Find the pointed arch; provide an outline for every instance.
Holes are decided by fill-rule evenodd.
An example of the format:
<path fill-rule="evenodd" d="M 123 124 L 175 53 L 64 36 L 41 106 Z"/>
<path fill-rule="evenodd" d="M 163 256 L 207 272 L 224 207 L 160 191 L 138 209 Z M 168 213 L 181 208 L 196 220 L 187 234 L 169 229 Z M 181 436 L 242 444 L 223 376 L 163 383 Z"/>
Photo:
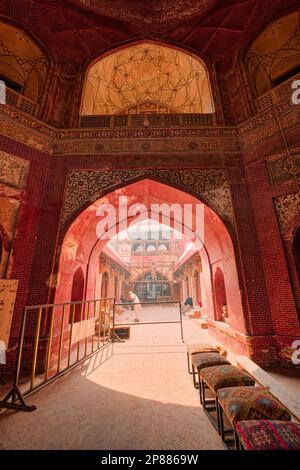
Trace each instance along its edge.
<path fill-rule="evenodd" d="M 147 40 L 129 44 L 95 60 L 88 68 L 85 80 L 82 98 L 81 115 L 141 114 L 196 113 L 214 113 L 214 104 L 208 71 L 203 61 L 199 58 L 188 52 L 170 45 Z"/>

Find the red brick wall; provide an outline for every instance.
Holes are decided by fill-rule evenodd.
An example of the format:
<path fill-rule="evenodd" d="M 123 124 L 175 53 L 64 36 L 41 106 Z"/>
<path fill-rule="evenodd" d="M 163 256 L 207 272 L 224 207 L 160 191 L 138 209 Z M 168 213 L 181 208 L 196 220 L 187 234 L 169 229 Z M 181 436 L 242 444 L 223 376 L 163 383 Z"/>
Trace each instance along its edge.
<path fill-rule="evenodd" d="M 235 213 L 239 250 L 239 257 L 241 261 L 241 267 L 240 278 L 242 281 L 244 315 L 248 333 L 252 335 L 258 335 L 269 334 L 272 330 L 272 322 L 270 316 L 270 311 L 267 293 L 266 291 L 258 240 L 254 228 L 254 218 L 250 201 L 248 188 L 244 171 L 242 167 L 232 167 L 228 169 L 232 197 Z"/>
<path fill-rule="evenodd" d="M 228 345 L 232 344 L 237 351 L 248 352 L 258 363 L 273 364 L 286 361 L 286 353 L 293 340 L 300 336 L 296 307 L 290 281 L 293 271 L 289 274 L 282 240 L 272 199 L 272 193 L 263 161 L 258 161 L 248 165 L 244 171 L 243 165 L 228 167 L 228 173 L 236 221 L 236 239 L 235 250 L 243 307 L 246 330 L 249 337 L 241 340 L 216 330 L 214 334 L 219 337 Z M 10 265 L 10 277 L 20 280 L 11 335 L 11 346 L 13 346 L 19 331 L 22 312 L 25 305 L 46 303 L 54 299 L 55 285 L 49 288 L 50 275 L 58 269 L 58 259 L 54 254 L 59 252 L 58 241 L 58 230 L 65 183 L 68 168 L 100 168 L 107 163 L 93 157 L 51 157 L 9 139 L 1 138 L 0 147 L 5 151 L 30 160 L 31 164 L 12 249 Z M 154 166 L 150 156 L 142 156 L 139 165 Z M 123 167 L 132 167 L 135 160 L 133 156 L 122 159 Z M 183 160 L 179 159 L 172 162 L 166 160 L 164 166 L 176 167 Z M 116 166 L 117 156 L 110 157 L 112 166 Z"/>
<path fill-rule="evenodd" d="M 11 335 L 12 343 L 14 343 L 14 338 L 18 336 L 20 327 L 20 321 L 24 305 L 28 304 L 30 288 L 30 278 L 34 257 L 34 250 L 39 222 L 39 215 L 42 208 L 42 200 L 47 174 L 48 161 L 47 156 L 37 151 L 35 151 L 19 143 L 3 137 L 1 137 L 0 144 L 2 150 L 26 159 L 30 160 L 30 165 L 26 188 L 23 195 L 23 199 L 21 203 L 18 221 L 12 246 L 11 256 L 9 266 L 9 278 L 19 280 L 19 286 L 16 299 L 14 318 L 12 324 Z"/>
<path fill-rule="evenodd" d="M 272 197 L 272 193 L 269 182 L 264 162 L 260 161 L 251 165 L 246 168 L 247 178 L 249 190 L 254 217 L 256 231 L 259 242 L 259 249 L 263 267 L 266 289 L 268 295 L 274 333 L 282 335 L 300 334 L 299 324 L 290 281 L 284 250 L 283 241 L 280 230 Z"/>

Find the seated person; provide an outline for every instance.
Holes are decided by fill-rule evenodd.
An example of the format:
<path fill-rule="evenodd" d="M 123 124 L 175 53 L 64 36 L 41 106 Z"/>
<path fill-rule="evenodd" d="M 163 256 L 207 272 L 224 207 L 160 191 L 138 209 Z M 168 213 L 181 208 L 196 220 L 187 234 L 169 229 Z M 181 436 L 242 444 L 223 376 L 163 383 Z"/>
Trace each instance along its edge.
<path fill-rule="evenodd" d="M 191 297 L 189 297 L 185 300 L 184 305 L 191 306 L 189 307 L 193 308 L 193 301 Z"/>

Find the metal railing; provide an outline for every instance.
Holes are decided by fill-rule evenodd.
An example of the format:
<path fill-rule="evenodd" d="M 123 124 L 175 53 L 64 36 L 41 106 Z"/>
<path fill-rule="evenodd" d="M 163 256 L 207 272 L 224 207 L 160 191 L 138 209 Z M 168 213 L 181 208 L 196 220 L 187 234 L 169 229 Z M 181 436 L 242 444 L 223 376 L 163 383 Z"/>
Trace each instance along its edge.
<path fill-rule="evenodd" d="M 183 342 L 183 327 L 181 301 L 143 302 L 138 304 L 130 303 L 116 303 L 115 297 L 91 300 L 31 306 L 25 307 L 22 319 L 20 333 L 18 341 L 18 348 L 12 388 L 0 403 L 0 408 L 28 411 L 36 410 L 35 406 L 26 404 L 25 398 L 36 392 L 74 368 L 116 340 L 121 341 L 115 330 L 119 326 L 159 324 L 180 324 L 180 338 Z M 128 322 L 116 322 L 116 311 L 118 307 L 133 307 L 137 305 L 149 306 L 154 305 L 178 305 L 178 320 Z"/>
<path fill-rule="evenodd" d="M 25 307 L 22 319 L 20 335 L 19 336 L 17 357 L 12 388 L 0 403 L 0 408 L 13 409 L 27 411 L 33 411 L 36 407 L 27 405 L 23 399 L 61 376 L 113 342 L 114 334 L 115 298 L 100 299 L 56 304 L 50 304 Z M 22 393 L 19 387 L 22 379 Z"/>
<path fill-rule="evenodd" d="M 183 326 L 182 315 L 182 305 L 180 300 L 176 301 L 167 301 L 155 302 L 123 303 L 115 303 L 115 310 L 118 306 L 120 308 L 125 307 L 129 307 L 134 308 L 135 305 L 145 306 L 158 305 L 174 305 L 174 304 L 178 306 L 178 320 L 170 320 L 148 321 L 144 321 L 132 322 L 130 321 L 118 322 L 115 314 L 114 324 L 114 328 L 122 326 L 136 326 L 140 325 L 161 324 L 180 324 L 180 337 L 183 342 L 184 340 Z"/>
<path fill-rule="evenodd" d="M 12 106 L 19 108 L 20 110 L 25 112 L 33 116 L 36 116 L 38 112 L 39 106 L 36 102 L 10 88 L 7 85 L 6 90 L 6 104 Z"/>

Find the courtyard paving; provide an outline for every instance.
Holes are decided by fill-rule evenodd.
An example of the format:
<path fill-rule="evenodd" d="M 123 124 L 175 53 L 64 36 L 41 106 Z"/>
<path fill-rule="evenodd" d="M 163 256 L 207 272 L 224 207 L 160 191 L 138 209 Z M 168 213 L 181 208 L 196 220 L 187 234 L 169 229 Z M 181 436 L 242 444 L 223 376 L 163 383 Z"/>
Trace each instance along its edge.
<path fill-rule="evenodd" d="M 74 370 L 29 398 L 28 402 L 35 404 L 38 409 L 31 413 L 6 411 L 0 415 L 0 449 L 72 449 L 127 450 L 149 449 L 160 450 L 224 450 L 223 446 L 220 438 L 200 406 L 198 396 L 187 373 L 186 348 L 180 337 L 180 326 L 176 324 L 131 326 L 131 338 L 124 343 L 116 343 L 93 357 Z M 143 307 L 142 321 L 157 321 L 178 319 L 178 309 L 170 306 Z M 208 341 L 208 333 L 200 328 L 195 320 L 184 318 L 184 338 L 186 342 Z"/>

